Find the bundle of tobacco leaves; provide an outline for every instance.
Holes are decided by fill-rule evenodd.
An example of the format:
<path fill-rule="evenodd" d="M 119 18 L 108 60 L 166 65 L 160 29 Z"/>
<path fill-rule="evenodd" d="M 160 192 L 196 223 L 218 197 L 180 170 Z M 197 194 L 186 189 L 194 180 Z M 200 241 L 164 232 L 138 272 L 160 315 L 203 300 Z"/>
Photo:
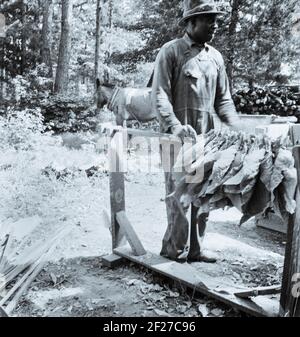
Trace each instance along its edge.
<path fill-rule="evenodd" d="M 211 210 L 227 207 L 235 207 L 243 213 L 241 224 L 254 216 L 265 213 L 271 210 L 283 219 L 287 213 L 293 214 L 297 205 L 294 199 L 297 183 L 297 174 L 292 153 L 288 147 L 288 140 L 281 138 L 273 140 L 264 135 L 253 135 L 231 131 L 216 132 L 213 130 L 198 140 L 194 146 L 186 147 L 179 153 L 174 169 L 177 182 L 175 192 L 167 197 L 175 198 L 182 207 L 186 207 L 191 203 L 199 208 L 198 216 Z"/>

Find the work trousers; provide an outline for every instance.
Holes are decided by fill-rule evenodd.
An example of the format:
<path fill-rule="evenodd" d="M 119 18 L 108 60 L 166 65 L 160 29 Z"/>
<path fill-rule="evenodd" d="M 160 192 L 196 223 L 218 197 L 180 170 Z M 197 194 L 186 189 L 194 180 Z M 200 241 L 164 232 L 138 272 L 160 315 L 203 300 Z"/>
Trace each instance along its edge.
<path fill-rule="evenodd" d="M 191 221 L 188 220 L 187 214 L 189 210 L 189 207 L 183 207 L 180 201 L 169 195 L 175 190 L 176 184 L 175 173 L 171 171 L 175 160 L 173 151 L 171 151 L 170 170 L 165 173 L 166 203 L 168 226 L 164 236 L 162 244 L 161 255 L 174 260 L 179 260 L 196 259 L 200 257 L 202 248 L 202 243 L 205 233 L 208 216 L 210 214 L 203 214 L 197 218 L 198 208 L 192 205 L 191 208 Z"/>

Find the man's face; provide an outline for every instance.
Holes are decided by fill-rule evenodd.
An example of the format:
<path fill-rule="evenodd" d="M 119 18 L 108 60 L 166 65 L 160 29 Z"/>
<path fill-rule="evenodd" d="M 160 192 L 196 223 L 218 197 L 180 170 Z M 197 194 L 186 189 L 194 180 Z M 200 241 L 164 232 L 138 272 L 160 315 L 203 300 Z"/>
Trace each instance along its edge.
<path fill-rule="evenodd" d="M 193 33 L 193 38 L 196 42 L 201 43 L 209 42 L 213 39 L 215 32 L 218 27 L 217 22 L 217 15 L 215 14 L 209 14 L 203 15 L 205 14 L 197 16 L 194 20 L 193 29 L 192 35 Z"/>

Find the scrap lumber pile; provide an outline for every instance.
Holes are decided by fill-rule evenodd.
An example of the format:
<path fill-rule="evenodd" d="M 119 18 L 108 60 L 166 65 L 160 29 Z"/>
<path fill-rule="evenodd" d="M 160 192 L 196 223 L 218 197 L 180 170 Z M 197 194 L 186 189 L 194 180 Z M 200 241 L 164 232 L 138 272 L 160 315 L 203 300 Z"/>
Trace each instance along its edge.
<path fill-rule="evenodd" d="M 63 237 L 67 235 L 70 230 L 66 228 L 59 230 L 46 239 L 23 246 L 21 242 L 27 242 L 32 242 L 32 231 L 23 237 L 21 241 L 16 240 L 12 229 L 7 225 L 5 226 L 0 226 L 0 317 L 11 314 L 16 307 L 20 299 L 27 291 L 31 284 L 41 271 L 49 260 L 57 245 Z"/>
<path fill-rule="evenodd" d="M 287 117 L 288 116 L 296 116 L 299 120 L 300 116 L 300 94 L 298 94 L 286 89 L 271 88 L 267 89 L 259 88 L 247 90 L 239 90 L 233 95 L 233 99 L 236 106 L 238 112 L 245 114 L 256 115 L 274 115 Z"/>
<path fill-rule="evenodd" d="M 297 184 L 297 172 L 294 166 L 294 159 L 292 153 L 288 148 L 288 140 L 280 138 L 274 141 L 263 135 L 257 136 L 234 131 L 220 132 L 211 131 L 205 136 L 200 138 L 194 146 L 183 147 L 177 158 L 174 168 L 177 186 L 175 192 L 167 197 L 176 199 L 180 206 L 185 207 L 192 203 L 199 208 L 198 215 L 211 211 L 209 210 L 234 206 L 243 213 L 241 224 L 254 216 L 265 213 L 271 210 L 282 218 L 287 214 L 294 214 L 296 207 L 294 197 Z"/>

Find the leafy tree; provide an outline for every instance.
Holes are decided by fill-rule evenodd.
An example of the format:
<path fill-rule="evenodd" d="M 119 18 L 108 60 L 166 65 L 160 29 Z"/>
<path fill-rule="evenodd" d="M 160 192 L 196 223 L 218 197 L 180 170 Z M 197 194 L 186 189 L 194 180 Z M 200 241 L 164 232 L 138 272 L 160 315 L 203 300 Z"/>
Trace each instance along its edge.
<path fill-rule="evenodd" d="M 0 73 L 1 77 L 0 81 L 6 85 L 1 85 L 1 92 L 3 97 L 9 97 L 14 95 L 14 87 L 11 82 L 11 79 L 21 75 L 25 76 L 29 72 L 39 63 L 40 59 L 39 48 L 40 34 L 39 23 L 38 19 L 40 10 L 38 0 L 0 0 L 0 12 L 6 17 L 7 32 L 5 38 L 0 38 L 1 42 L 0 57 L 1 63 L 0 67 L 1 71 Z"/>
<path fill-rule="evenodd" d="M 51 0 L 44 0 L 43 7 L 43 23 L 41 35 L 42 35 L 41 56 L 41 60 L 48 68 L 48 76 L 51 77 L 53 76 L 53 70 L 51 54 L 51 50 L 52 28 L 53 6 L 53 1 Z"/>
<path fill-rule="evenodd" d="M 230 13 L 225 17 L 218 36 L 215 42 L 216 46 L 222 51 L 227 61 L 229 77 L 232 83 L 233 87 L 237 87 L 241 84 L 248 84 L 250 87 L 256 84 L 264 85 L 273 81 L 280 83 L 280 73 L 283 60 L 292 60 L 295 55 L 291 38 L 291 17 L 295 9 L 296 4 L 296 0 L 285 1 L 279 0 L 263 0 L 259 2 L 251 0 L 230 0 L 229 5 Z"/>
<path fill-rule="evenodd" d="M 181 0 L 121 0 L 98 0 L 103 14 L 97 34 L 96 16 L 97 0 L 71 0 L 59 0 L 0 0 L 0 10 L 5 16 L 7 24 L 10 28 L 5 39 L 0 38 L 0 60 L 1 92 L 3 97 L 7 97 L 10 93 L 14 94 L 17 81 L 12 79 L 23 77 L 18 83 L 29 82 L 29 90 L 40 93 L 37 77 L 54 81 L 53 74 L 57 71 L 56 86 L 56 91 L 65 91 L 68 84 L 68 92 L 73 93 L 78 97 L 93 96 L 96 78 L 102 76 L 105 69 L 109 68 L 113 79 L 128 85 L 132 81 L 142 86 L 147 83 L 153 68 L 153 62 L 160 47 L 169 40 L 182 35 L 182 28 L 177 25 L 182 15 Z M 221 19 L 218 33 L 212 43 L 224 56 L 232 86 L 235 90 L 244 85 L 251 86 L 256 84 L 281 83 L 289 77 L 280 75 L 282 64 L 289 64 L 293 72 L 297 74 L 297 57 L 300 51 L 299 38 L 291 36 L 292 21 L 291 17 L 297 4 L 295 0 L 230 0 L 218 2 L 229 13 Z M 73 15 L 73 24 L 66 35 L 66 25 L 62 24 L 62 9 L 67 2 L 72 9 Z M 62 31 L 68 38 L 61 39 Z M 97 53 L 95 49 L 96 41 L 98 41 Z M 64 84 L 58 90 L 59 82 Z"/>
<path fill-rule="evenodd" d="M 71 50 L 71 42 L 72 26 L 73 4 L 73 0 L 62 0 L 62 8 L 61 31 L 61 35 L 59 49 L 58 63 L 57 66 L 55 84 L 54 89 L 55 93 L 62 94 L 66 93 L 68 88 L 69 76 L 69 69 Z"/>

